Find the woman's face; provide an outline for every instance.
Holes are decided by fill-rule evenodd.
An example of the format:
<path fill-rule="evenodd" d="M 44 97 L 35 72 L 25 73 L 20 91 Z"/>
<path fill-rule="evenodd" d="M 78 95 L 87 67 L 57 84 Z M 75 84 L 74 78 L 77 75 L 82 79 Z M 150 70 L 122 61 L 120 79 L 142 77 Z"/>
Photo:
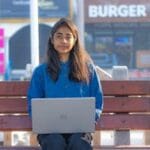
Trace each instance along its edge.
<path fill-rule="evenodd" d="M 58 52 L 59 56 L 61 61 L 67 61 L 69 57 L 70 52 L 72 49 L 75 43 L 75 39 L 70 29 L 66 26 L 63 26 L 59 28 L 58 29 L 54 34 L 53 39 L 52 37 L 52 42 L 56 51 Z"/>

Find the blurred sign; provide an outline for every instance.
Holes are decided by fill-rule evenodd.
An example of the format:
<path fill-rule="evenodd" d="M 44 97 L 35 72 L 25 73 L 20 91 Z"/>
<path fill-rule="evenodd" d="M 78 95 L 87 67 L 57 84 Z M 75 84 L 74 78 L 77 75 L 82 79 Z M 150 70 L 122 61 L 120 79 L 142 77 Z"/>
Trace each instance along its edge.
<path fill-rule="evenodd" d="M 137 51 L 136 56 L 136 64 L 138 68 L 150 68 L 150 50 L 140 50 L 142 51 Z"/>
<path fill-rule="evenodd" d="M 140 79 L 150 80 L 150 70 L 148 69 L 143 69 L 141 70 L 137 69 L 133 69 L 135 70 L 130 70 L 129 73 L 130 79 L 138 80 L 137 79 L 139 80 Z"/>
<path fill-rule="evenodd" d="M 4 29 L 0 28 L 0 48 L 4 48 Z"/>
<path fill-rule="evenodd" d="M 148 22 L 150 17 L 150 12 L 149 1 L 147 0 L 112 0 L 108 2 L 109 1 L 103 0 L 86 0 L 85 6 L 84 7 L 85 21 L 86 23 L 90 23 L 103 22 L 101 23 L 108 22 Z"/>
<path fill-rule="evenodd" d="M 0 52 L 0 74 L 4 74 L 5 72 L 5 57 L 4 52 Z"/>
<path fill-rule="evenodd" d="M 29 18 L 30 12 L 30 0 L 0 0 L 0 19 L 16 19 Z M 65 17 L 69 17 L 69 0 L 38 0 L 39 10 L 39 17 L 42 18 L 56 18 Z"/>

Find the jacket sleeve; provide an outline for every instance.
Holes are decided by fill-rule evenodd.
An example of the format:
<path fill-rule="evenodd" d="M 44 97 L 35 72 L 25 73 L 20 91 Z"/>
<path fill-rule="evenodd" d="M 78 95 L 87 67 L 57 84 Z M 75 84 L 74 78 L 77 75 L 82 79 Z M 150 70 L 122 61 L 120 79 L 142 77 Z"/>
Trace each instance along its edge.
<path fill-rule="evenodd" d="M 95 118 L 96 122 L 100 117 L 101 112 L 102 114 L 103 106 L 103 93 L 100 80 L 100 76 L 98 74 L 94 65 L 93 64 L 90 70 L 91 70 L 90 82 L 90 86 L 91 96 L 94 97 L 95 97 L 96 101 L 96 109 Z"/>
<path fill-rule="evenodd" d="M 29 86 L 27 95 L 28 105 L 28 112 L 31 118 L 32 117 L 31 102 L 32 104 L 31 100 L 32 102 L 32 98 L 39 98 L 44 97 L 44 82 L 42 74 L 42 70 L 40 68 L 36 68 L 34 72 L 33 73 Z"/>

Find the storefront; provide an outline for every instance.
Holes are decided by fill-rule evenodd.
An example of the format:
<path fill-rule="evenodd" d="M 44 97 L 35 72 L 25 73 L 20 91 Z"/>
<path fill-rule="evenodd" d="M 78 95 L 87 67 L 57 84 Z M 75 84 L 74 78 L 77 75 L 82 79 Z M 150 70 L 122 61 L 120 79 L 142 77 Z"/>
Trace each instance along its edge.
<path fill-rule="evenodd" d="M 111 68 L 115 65 L 125 65 L 129 67 L 127 68 L 134 69 L 149 69 L 150 67 L 150 8 L 150 3 L 146 0 L 113 0 L 109 1 L 101 0 L 86 0 L 85 5 L 85 12 L 84 10 L 85 17 L 85 31 L 86 47 L 91 54 L 95 61 L 98 65 L 104 68 Z"/>

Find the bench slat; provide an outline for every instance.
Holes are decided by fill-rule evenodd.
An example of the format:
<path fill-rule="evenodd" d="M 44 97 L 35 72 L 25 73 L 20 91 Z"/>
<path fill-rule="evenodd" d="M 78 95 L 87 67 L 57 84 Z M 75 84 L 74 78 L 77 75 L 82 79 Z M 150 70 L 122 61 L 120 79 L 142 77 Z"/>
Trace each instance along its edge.
<path fill-rule="evenodd" d="M 23 147 L 19 146 L 15 147 L 17 146 L 8 147 L 10 146 L 6 147 L 0 147 L 0 150 L 42 150 L 40 148 L 36 147 L 30 147 L 28 146 L 25 147 L 21 146 Z"/>
<path fill-rule="evenodd" d="M 150 148 L 150 146 L 94 146 L 94 150 L 149 150 Z M 20 146 L 16 146 L 18 147 L 14 146 L 12 147 L 0 147 L 0 150 L 42 150 L 38 147 L 33 147 L 25 146 L 27 147 L 23 146 L 22 147 Z"/>
<path fill-rule="evenodd" d="M 104 111 L 102 112 L 112 112 L 116 113 L 125 112 L 150 112 L 150 97 L 105 97 L 104 102 Z M 0 99 L 0 113 L 27 113 L 27 102 L 26 98 L 2 98 L 4 99 Z"/>
<path fill-rule="evenodd" d="M 123 146 L 94 146 L 94 150 L 149 150 L 150 148 L 150 146 L 135 146 L 125 145 Z"/>
<path fill-rule="evenodd" d="M 111 81 L 111 80 L 109 81 L 101 81 L 103 90 L 104 91 L 104 95 L 149 95 L 150 93 L 150 82 L 148 81 L 134 81 L 136 80 L 132 81 L 131 80 L 117 81 L 113 81 L 115 80 Z"/>
<path fill-rule="evenodd" d="M 141 114 L 117 114 L 113 115 L 103 114 L 101 118 L 98 122 L 97 127 L 96 125 L 96 130 L 110 130 L 114 129 L 121 130 L 127 130 L 125 129 L 130 130 L 131 128 L 131 130 L 135 129 L 148 130 L 150 129 L 150 116 L 148 113 L 147 115 Z"/>
<path fill-rule="evenodd" d="M 123 81 L 114 81 L 108 80 L 110 81 L 101 81 L 103 90 L 105 95 L 149 95 L 150 93 L 150 82 L 148 81 L 133 81 L 129 80 Z M 2 87 L 0 91 L 0 96 L 25 96 L 27 94 L 27 90 L 29 85 L 29 81 L 3 81 L 1 82 L 0 83 L 0 87 Z"/>
<path fill-rule="evenodd" d="M 0 113 L 27 113 L 27 99 L 25 98 L 18 97 L 16 98 L 12 97 L 14 98 L 7 97 L 9 98 L 4 97 L 6 98 L 1 98 L 0 101 Z"/>
<path fill-rule="evenodd" d="M 103 111 L 104 113 L 107 112 L 121 113 L 130 112 L 150 112 L 150 97 L 116 97 L 106 98 L 105 96 L 104 103 L 104 111 Z"/>
<path fill-rule="evenodd" d="M 116 129 L 120 130 L 129 129 L 134 129 L 149 130 L 150 128 L 150 115 L 138 114 L 134 114 L 130 115 L 126 114 L 114 114 L 116 115 L 103 114 L 101 117 L 101 118 L 96 127 L 97 130 L 111 130 Z M 31 121 L 28 115 L 20 116 L 13 116 L 7 115 L 9 116 L 0 116 L 0 130 L 4 131 L 11 130 L 25 130 L 30 131 L 31 129 Z"/>
<path fill-rule="evenodd" d="M 1 86 L 0 90 L 1 88 L 0 92 L 0 96 L 6 96 L 4 97 L 9 96 L 25 96 L 27 95 L 27 91 L 29 84 L 29 82 L 27 81 L 3 81 L 1 82 L 0 83 L 0 88 Z"/>
<path fill-rule="evenodd" d="M 25 115 L 20 115 L 22 116 L 16 115 L 7 115 L 3 116 L 0 116 L 0 130 L 3 131 L 10 131 L 15 130 L 13 131 L 17 130 L 20 131 L 18 130 L 22 131 L 20 130 L 27 131 L 31 131 L 31 125 L 32 127 L 31 122 L 31 118 L 30 120 L 29 116 Z"/>

